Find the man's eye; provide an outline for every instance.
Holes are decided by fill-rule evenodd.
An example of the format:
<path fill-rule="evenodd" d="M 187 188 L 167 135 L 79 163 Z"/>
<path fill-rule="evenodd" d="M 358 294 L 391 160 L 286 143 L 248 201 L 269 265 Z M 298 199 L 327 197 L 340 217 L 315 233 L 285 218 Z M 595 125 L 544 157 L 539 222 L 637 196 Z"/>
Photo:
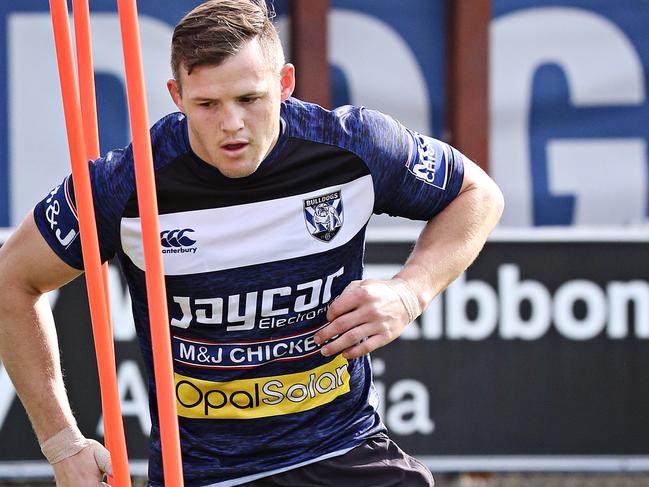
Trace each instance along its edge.
<path fill-rule="evenodd" d="M 208 107 L 212 106 L 212 103 L 210 102 L 202 102 L 198 104 L 200 105 L 198 106 L 204 107 Z"/>
<path fill-rule="evenodd" d="M 259 99 L 257 98 L 259 97 L 244 97 L 240 99 L 241 102 L 245 104 L 250 103 L 252 103 Z"/>

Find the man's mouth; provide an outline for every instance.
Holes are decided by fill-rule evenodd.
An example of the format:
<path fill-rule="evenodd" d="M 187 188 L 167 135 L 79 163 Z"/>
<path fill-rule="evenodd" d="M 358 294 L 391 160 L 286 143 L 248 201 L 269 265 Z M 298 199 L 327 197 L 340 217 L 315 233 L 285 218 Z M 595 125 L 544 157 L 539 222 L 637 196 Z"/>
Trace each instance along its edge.
<path fill-rule="evenodd" d="M 222 144 L 221 147 L 225 152 L 231 155 L 236 155 L 244 150 L 249 144 L 248 142 L 238 141 L 236 142 Z"/>
<path fill-rule="evenodd" d="M 241 148 L 247 145 L 246 143 L 234 143 L 232 144 L 227 144 L 223 146 L 225 149 L 230 150 L 236 150 Z"/>

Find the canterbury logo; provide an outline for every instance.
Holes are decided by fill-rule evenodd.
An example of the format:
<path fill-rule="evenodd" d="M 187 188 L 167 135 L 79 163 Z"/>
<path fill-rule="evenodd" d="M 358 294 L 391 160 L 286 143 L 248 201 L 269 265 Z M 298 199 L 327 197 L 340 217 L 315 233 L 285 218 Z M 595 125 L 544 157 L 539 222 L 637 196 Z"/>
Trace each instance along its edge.
<path fill-rule="evenodd" d="M 162 231 L 160 235 L 162 247 L 169 248 L 176 248 L 189 247 L 197 243 L 196 241 L 190 238 L 185 234 L 189 233 L 193 233 L 195 230 L 188 228 L 184 229 L 180 229 L 168 230 Z"/>

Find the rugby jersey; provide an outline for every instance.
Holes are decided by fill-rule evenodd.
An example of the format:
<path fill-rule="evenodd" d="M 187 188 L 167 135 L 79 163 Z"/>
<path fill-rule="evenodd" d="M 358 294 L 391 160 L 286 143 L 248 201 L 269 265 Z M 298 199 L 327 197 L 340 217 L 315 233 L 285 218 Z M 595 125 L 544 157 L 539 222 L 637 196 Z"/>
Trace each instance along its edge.
<path fill-rule="evenodd" d="M 382 113 L 348 105 L 332 111 L 291 98 L 281 105 L 281 133 L 275 147 L 251 176 L 229 179 L 194 154 L 189 143 L 186 116 L 177 112 L 160 119 L 151 130 L 163 255 L 185 482 L 187 486 L 232 486 L 344 453 L 385 428 L 379 419 L 368 357 L 348 360 L 341 356 L 323 357 L 313 335 L 325 324 L 328 305 L 351 281 L 362 279 L 365 227 L 374 212 L 428 221 L 457 196 L 463 181 L 462 155 L 446 144 L 408 129 Z M 147 370 L 152 422 L 149 474 L 151 486 L 164 484 L 138 207 L 136 198 L 132 148 L 128 146 L 89 163 L 102 259 L 117 255 L 129 286 L 138 339 Z M 68 177 L 34 208 L 38 228 L 57 255 L 73 268 L 83 268 L 72 178 Z"/>

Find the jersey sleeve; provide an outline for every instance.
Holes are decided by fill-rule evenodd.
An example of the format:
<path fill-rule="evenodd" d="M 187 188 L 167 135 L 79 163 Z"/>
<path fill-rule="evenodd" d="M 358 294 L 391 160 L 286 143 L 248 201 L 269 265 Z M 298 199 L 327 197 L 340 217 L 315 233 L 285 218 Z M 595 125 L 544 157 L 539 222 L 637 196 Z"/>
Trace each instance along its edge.
<path fill-rule="evenodd" d="M 374 213 L 405 217 L 414 220 L 429 220 L 447 206 L 458 194 L 461 188 L 464 176 L 463 155 L 451 146 L 441 141 L 406 128 L 388 116 L 373 110 L 361 109 L 359 113 L 362 119 L 364 146 L 361 150 L 362 156 L 369 168 L 372 176 L 375 195 Z"/>
<path fill-rule="evenodd" d="M 103 262 L 110 259 L 121 246 L 120 235 L 120 222 L 125 203 L 133 189 L 132 152 L 130 148 L 109 152 L 105 157 L 89 162 L 89 168 L 101 258 Z M 41 201 L 34 208 L 34 216 L 37 227 L 48 244 L 59 257 L 69 265 L 80 270 L 84 269 L 74 184 L 72 176 L 68 176 Z"/>

